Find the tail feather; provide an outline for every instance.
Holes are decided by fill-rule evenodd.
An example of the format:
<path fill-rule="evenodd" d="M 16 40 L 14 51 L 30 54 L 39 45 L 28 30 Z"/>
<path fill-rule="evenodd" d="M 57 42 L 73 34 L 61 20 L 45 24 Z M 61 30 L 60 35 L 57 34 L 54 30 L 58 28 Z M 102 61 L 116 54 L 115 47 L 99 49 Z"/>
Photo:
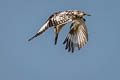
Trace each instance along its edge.
<path fill-rule="evenodd" d="M 55 35 L 55 40 L 54 44 L 56 45 L 57 44 L 58 34 L 57 32 Z"/>
<path fill-rule="evenodd" d="M 65 24 L 61 24 L 63 25 L 58 25 L 54 27 L 55 37 L 54 43 L 56 46 L 58 37 L 60 31 Z"/>

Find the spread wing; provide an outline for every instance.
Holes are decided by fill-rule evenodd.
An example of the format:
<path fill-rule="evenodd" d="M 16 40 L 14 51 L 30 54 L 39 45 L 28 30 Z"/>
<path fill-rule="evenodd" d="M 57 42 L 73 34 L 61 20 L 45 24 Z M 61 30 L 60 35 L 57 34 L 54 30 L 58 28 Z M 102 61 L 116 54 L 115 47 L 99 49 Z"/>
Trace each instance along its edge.
<path fill-rule="evenodd" d="M 44 32 L 50 27 L 50 24 L 49 19 L 40 29 L 35 35 L 28 40 L 29 41 L 30 41 Z"/>
<path fill-rule="evenodd" d="M 71 51 L 74 52 L 74 48 L 77 47 L 78 47 L 79 51 L 80 49 L 81 48 L 87 43 L 88 39 L 88 34 L 87 29 L 85 24 L 85 20 L 82 18 L 80 19 L 78 19 L 73 21 L 71 26 L 70 29 L 70 30 L 66 38 L 63 43 L 64 44 L 66 44 L 66 48 L 64 48 L 69 50 L 67 51 Z"/>
<path fill-rule="evenodd" d="M 51 15 L 46 22 L 35 35 L 28 40 L 29 41 L 30 41 L 44 32 L 50 27 L 55 26 L 56 27 L 66 24 L 71 21 L 72 21 L 72 19 L 76 16 L 73 15 L 73 11 L 64 11 L 62 12 L 58 12 Z"/>

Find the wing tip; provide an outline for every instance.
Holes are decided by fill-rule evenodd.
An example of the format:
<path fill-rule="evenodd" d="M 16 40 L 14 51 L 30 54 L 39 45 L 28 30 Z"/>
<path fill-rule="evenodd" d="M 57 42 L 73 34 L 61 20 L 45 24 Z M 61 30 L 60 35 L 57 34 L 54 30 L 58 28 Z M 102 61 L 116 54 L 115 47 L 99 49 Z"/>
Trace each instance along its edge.
<path fill-rule="evenodd" d="M 38 33 L 29 39 L 27 40 L 30 41 L 34 39 L 34 38 L 40 35 L 40 33 Z"/>
<path fill-rule="evenodd" d="M 29 42 L 36 37 L 34 36 L 29 39 L 28 40 Z"/>

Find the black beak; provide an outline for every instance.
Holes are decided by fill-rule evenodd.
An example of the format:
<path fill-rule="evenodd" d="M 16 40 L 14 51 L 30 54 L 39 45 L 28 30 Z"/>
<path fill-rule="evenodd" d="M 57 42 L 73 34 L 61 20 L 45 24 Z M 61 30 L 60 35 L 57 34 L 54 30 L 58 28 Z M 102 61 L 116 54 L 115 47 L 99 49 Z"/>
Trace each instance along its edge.
<path fill-rule="evenodd" d="M 83 14 L 86 16 L 92 16 L 89 14 Z"/>

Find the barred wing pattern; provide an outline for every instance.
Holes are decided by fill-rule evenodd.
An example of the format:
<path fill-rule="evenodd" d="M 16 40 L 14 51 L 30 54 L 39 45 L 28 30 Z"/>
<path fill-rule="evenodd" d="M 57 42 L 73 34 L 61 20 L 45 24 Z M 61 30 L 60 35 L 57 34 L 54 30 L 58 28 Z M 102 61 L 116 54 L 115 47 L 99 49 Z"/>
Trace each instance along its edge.
<path fill-rule="evenodd" d="M 69 52 L 71 52 L 69 51 L 74 52 L 74 48 L 77 47 L 80 51 L 80 47 L 81 48 L 87 43 L 88 39 L 88 34 L 87 29 L 85 23 L 85 18 L 84 20 L 83 16 L 90 16 L 90 14 L 87 14 L 82 11 L 76 10 L 65 10 L 67 11 L 63 11 L 57 12 L 51 15 L 45 23 L 34 36 L 29 39 L 28 41 L 30 41 L 35 38 L 42 34 L 44 32 L 51 27 L 53 27 L 55 35 L 54 43 L 56 46 L 57 42 L 57 41 L 59 33 L 63 26 L 70 22 L 72 22 L 71 27 L 70 25 L 70 30 L 66 38 L 63 43 L 63 44 L 67 45 L 66 46 L 65 50 L 66 48 Z"/>
<path fill-rule="evenodd" d="M 71 20 L 77 16 L 75 16 L 73 15 L 73 11 L 69 10 L 68 11 L 58 12 L 55 13 L 50 16 L 46 22 L 35 35 L 28 40 L 29 41 L 30 41 L 44 32 L 50 27 L 55 26 L 63 25 L 69 23 L 67 22 L 73 21 Z"/>
<path fill-rule="evenodd" d="M 83 18 L 78 18 L 80 19 L 73 20 L 72 24 L 70 28 L 70 30 L 66 38 L 63 43 L 64 44 L 66 44 L 66 48 L 64 49 L 68 49 L 68 52 L 72 51 L 73 52 L 74 52 L 74 48 L 77 47 L 78 47 L 79 51 L 80 49 L 81 48 L 87 43 L 88 39 L 88 34 L 87 29 L 85 23 L 85 19 Z"/>
<path fill-rule="evenodd" d="M 34 36 L 27 40 L 30 41 L 35 38 L 37 37 L 47 30 L 50 26 L 49 25 L 49 21 L 47 21 L 40 29 Z"/>

